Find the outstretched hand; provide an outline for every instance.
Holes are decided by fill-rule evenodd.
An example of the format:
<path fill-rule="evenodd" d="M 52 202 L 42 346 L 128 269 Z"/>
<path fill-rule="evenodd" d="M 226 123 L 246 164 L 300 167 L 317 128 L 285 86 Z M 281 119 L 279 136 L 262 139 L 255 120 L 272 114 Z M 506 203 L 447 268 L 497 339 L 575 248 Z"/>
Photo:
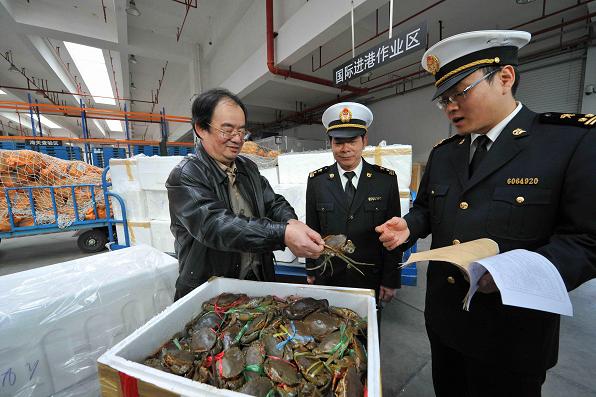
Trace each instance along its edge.
<path fill-rule="evenodd" d="M 397 217 L 393 217 L 383 224 L 376 227 L 375 231 L 380 234 L 379 239 L 382 242 L 383 246 L 389 250 L 393 250 L 398 246 L 404 243 L 410 237 L 410 232 L 407 223 L 403 218 Z"/>
<path fill-rule="evenodd" d="M 323 251 L 325 243 L 320 234 L 315 231 L 300 221 L 292 219 L 287 223 L 284 239 L 285 245 L 291 250 L 293 254 L 299 257 L 303 257 L 317 259 Z"/>

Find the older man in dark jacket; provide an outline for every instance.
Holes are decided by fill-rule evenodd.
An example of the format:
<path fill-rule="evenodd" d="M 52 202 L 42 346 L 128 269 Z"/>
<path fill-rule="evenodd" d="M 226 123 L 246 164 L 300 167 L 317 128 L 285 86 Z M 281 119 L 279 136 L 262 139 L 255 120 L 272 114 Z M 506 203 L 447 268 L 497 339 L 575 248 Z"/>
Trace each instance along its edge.
<path fill-rule="evenodd" d="M 220 276 L 252 280 L 271 281 L 275 279 L 272 251 L 288 248 L 297 256 L 316 258 L 322 252 L 324 243 L 319 234 L 297 220 L 294 210 L 282 196 L 275 194 L 267 180 L 259 174 L 256 164 L 239 154 L 246 134 L 246 108 L 236 96 L 225 90 L 216 89 L 205 92 L 195 99 L 192 110 L 193 128 L 199 140 L 196 155 L 187 156 L 171 173 L 166 183 L 169 201 L 171 221 L 171 230 L 175 237 L 175 247 L 180 266 L 180 274 L 176 284 L 176 299 L 180 298 L 213 276 Z"/>

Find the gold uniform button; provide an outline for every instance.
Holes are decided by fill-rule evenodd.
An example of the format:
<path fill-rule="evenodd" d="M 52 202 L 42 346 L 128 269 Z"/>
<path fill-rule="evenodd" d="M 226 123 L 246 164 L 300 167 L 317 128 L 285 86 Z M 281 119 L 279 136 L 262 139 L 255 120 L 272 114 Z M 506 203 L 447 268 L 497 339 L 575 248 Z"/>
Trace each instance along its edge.
<path fill-rule="evenodd" d="M 468 208 L 469 206 L 467 202 L 461 202 L 459 205 L 460 209 L 463 209 L 464 210 Z"/>
<path fill-rule="evenodd" d="M 447 282 L 450 284 L 455 284 L 455 280 L 452 276 L 448 276 L 450 277 L 447 277 Z"/>
<path fill-rule="evenodd" d="M 452 241 L 452 244 L 455 245 L 462 243 L 459 241 L 461 240 L 456 239 Z"/>
<path fill-rule="evenodd" d="M 523 196 L 519 196 L 516 198 L 516 202 L 519 204 L 522 204 L 525 200 Z"/>

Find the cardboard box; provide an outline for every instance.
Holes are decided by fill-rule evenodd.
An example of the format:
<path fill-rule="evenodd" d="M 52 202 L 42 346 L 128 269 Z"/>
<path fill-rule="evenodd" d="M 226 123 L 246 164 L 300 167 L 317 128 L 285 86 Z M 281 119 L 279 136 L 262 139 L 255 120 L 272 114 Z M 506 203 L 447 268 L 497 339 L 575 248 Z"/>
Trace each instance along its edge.
<path fill-rule="evenodd" d="M 368 341 L 367 345 L 368 359 L 368 397 L 381 397 L 380 362 L 378 331 L 374 295 L 371 290 L 292 284 L 258 282 L 221 278 L 217 278 L 200 286 L 183 298 L 173 304 L 104 354 L 98 360 L 101 390 L 103 397 L 124 396 L 123 388 L 137 390 L 140 397 L 153 396 L 245 396 L 245 394 L 220 389 L 148 367 L 138 363 L 155 351 L 184 327 L 184 325 L 201 312 L 201 303 L 223 292 L 245 293 L 252 296 L 261 296 L 269 294 L 280 296 L 295 295 L 328 300 L 330 304 L 350 308 L 359 314 L 368 318 Z"/>
<path fill-rule="evenodd" d="M 420 163 L 413 163 L 412 166 L 412 176 L 410 186 L 410 190 L 417 192 L 418 191 L 420 182 L 424 171 L 425 165 Z"/>

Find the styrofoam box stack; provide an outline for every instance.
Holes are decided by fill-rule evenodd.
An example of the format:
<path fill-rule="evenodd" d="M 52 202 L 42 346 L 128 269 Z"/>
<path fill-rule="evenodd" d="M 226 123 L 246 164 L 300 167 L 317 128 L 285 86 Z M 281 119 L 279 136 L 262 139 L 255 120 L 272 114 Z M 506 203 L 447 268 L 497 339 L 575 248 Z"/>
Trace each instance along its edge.
<path fill-rule="evenodd" d="M 0 366 L 4 379 L 0 385 L 0 396 L 91 396 L 99 394 L 96 360 L 104 352 L 172 303 L 178 271 L 177 260 L 148 246 L 138 246 L 12 274 L 0 278 Z"/>
<path fill-rule="evenodd" d="M 273 190 L 278 194 L 282 195 L 294 209 L 300 221 L 305 222 L 306 208 L 306 184 L 281 184 L 277 185 L 272 185 Z M 279 262 L 292 263 L 297 258 L 287 247 L 284 251 L 274 251 L 275 260 Z"/>
<path fill-rule="evenodd" d="M 112 183 L 112 191 L 119 194 L 123 198 L 126 203 L 135 203 L 135 205 L 127 205 L 126 210 L 127 218 L 133 221 L 144 221 L 147 217 L 147 209 L 145 195 L 140 186 L 139 181 L 138 169 L 137 165 L 138 161 L 137 157 L 126 159 L 110 159 L 110 175 Z M 120 206 L 114 203 L 114 215 L 120 220 L 122 215 Z M 116 203 L 113 199 L 110 201 Z"/>
<path fill-rule="evenodd" d="M 165 391 L 178 395 L 189 396 L 236 396 L 245 395 L 236 392 L 220 389 L 171 374 L 140 364 L 146 357 L 150 355 L 201 312 L 201 303 L 224 292 L 245 293 L 251 296 L 275 295 L 280 296 L 296 295 L 328 300 L 330 305 L 350 308 L 368 320 L 367 360 L 368 368 L 367 380 L 368 396 L 377 397 L 381 395 L 380 374 L 380 359 L 375 300 L 371 290 L 291 284 L 257 282 L 231 279 L 219 278 L 203 284 L 156 316 L 129 336 L 101 356 L 98 360 L 101 387 L 103 395 L 119 395 L 121 374 L 136 379 L 138 390 L 143 390 L 145 395 L 163 395 Z"/>
<path fill-rule="evenodd" d="M 112 176 L 113 191 L 118 193 L 125 199 L 127 215 L 129 222 L 129 236 L 131 245 L 148 244 L 164 252 L 174 253 L 174 238 L 169 229 L 170 219 L 167 191 L 165 184 L 172 169 L 182 160 L 183 156 L 147 156 L 141 155 L 128 159 L 110 159 L 110 165 Z M 117 225 L 118 243 L 125 244 L 123 225 Z M 120 210 L 114 213 L 121 220 Z"/>
<path fill-rule="evenodd" d="M 275 185 L 279 184 L 279 181 L 278 168 L 276 165 L 275 167 L 263 168 L 259 168 L 259 173 L 263 176 L 268 180 L 270 185 Z"/>

